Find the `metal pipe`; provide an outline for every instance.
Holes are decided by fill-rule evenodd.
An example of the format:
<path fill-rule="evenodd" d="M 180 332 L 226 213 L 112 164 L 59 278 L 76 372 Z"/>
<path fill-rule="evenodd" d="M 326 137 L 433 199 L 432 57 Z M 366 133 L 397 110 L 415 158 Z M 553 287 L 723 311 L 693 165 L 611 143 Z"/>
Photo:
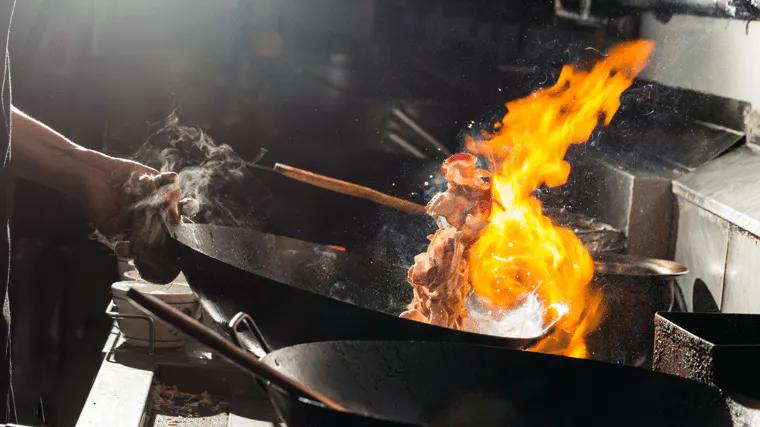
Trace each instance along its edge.
<path fill-rule="evenodd" d="M 446 157 L 450 156 L 453 154 L 450 150 L 434 137 L 427 132 L 410 117 L 398 108 L 392 108 L 392 114 L 420 136 L 438 151 L 446 155 Z"/>

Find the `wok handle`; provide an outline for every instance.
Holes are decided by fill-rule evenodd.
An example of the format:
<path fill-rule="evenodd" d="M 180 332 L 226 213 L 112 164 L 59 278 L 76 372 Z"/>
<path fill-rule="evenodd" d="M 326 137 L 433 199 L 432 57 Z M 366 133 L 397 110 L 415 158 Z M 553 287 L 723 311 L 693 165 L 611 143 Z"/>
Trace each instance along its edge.
<path fill-rule="evenodd" d="M 155 297 L 138 291 L 133 288 L 127 292 L 127 297 L 145 310 L 187 335 L 207 346 L 240 367 L 262 380 L 267 381 L 286 392 L 306 397 L 321 403 L 334 410 L 345 411 L 344 407 L 317 391 L 284 375 L 268 365 L 262 362 L 250 353 L 238 347 L 231 342 L 198 321 L 176 309 Z"/>
<path fill-rule="evenodd" d="M 272 347 L 270 346 L 253 318 L 246 313 L 241 311 L 234 316 L 228 323 L 228 328 L 230 333 L 238 345 L 246 349 L 258 357 L 262 358 L 272 351 Z"/>
<path fill-rule="evenodd" d="M 316 173 L 280 163 L 274 164 L 274 171 L 282 175 L 292 179 L 328 190 L 342 194 L 371 201 L 375 203 L 393 208 L 410 214 L 419 215 L 427 215 L 426 206 L 392 196 L 373 189 L 350 182 L 322 175 Z"/>

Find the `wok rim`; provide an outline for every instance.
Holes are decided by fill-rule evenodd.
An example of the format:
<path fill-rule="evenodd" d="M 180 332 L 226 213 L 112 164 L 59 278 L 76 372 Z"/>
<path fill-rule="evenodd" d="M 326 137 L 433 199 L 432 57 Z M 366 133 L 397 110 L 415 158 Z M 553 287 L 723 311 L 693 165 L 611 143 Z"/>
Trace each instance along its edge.
<path fill-rule="evenodd" d="M 301 240 L 291 237 L 268 233 L 250 228 L 205 224 L 186 223 L 174 226 L 171 230 L 172 239 L 177 243 L 192 251 L 213 259 L 235 269 L 263 278 L 276 284 L 300 292 L 305 292 L 320 298 L 348 305 L 354 308 L 375 314 L 383 315 L 396 321 L 411 322 L 415 325 L 422 325 L 427 328 L 433 328 L 472 337 L 476 342 L 472 345 L 490 346 L 499 348 L 520 350 L 528 348 L 548 336 L 548 331 L 535 337 L 509 337 L 479 333 L 440 326 L 408 319 L 378 310 L 374 310 L 360 305 L 327 296 L 317 292 L 284 283 L 278 280 L 269 278 L 236 265 L 227 262 L 207 253 L 196 246 L 187 243 L 178 237 L 177 230 L 182 229 L 189 230 L 193 228 L 212 229 L 221 229 L 251 231 L 294 240 Z M 511 342 L 511 345 L 500 346 L 496 344 L 477 343 L 478 340 L 502 341 Z M 201 296 L 202 292 L 198 292 L 190 279 L 187 279 L 188 285 L 197 293 L 202 305 L 206 298 Z M 327 246 L 322 245 L 312 242 L 302 241 L 315 245 L 324 247 L 329 250 Z M 249 315 L 255 319 L 255 314 L 247 313 Z M 462 342 L 444 340 L 442 342 Z M 294 345 L 309 344 L 307 343 L 299 343 Z M 181 259 L 179 264 L 185 264 Z"/>
<path fill-rule="evenodd" d="M 641 257 L 632 255 L 612 254 L 606 254 L 600 256 L 595 262 L 595 274 L 603 276 L 619 276 L 642 277 L 665 278 L 671 278 L 683 276 L 689 273 L 689 268 L 685 265 L 674 261 L 662 259 Z"/>
<path fill-rule="evenodd" d="M 294 351 L 299 348 L 318 346 L 342 345 L 353 343 L 372 345 L 395 345 L 412 346 L 416 345 L 429 346 L 490 349 L 494 351 L 528 353 L 533 357 L 545 359 L 563 359 L 573 364 L 582 365 L 597 365 L 608 371 L 635 371 L 647 376 L 665 378 L 672 383 L 680 382 L 686 384 L 692 384 L 712 390 L 721 395 L 720 388 L 714 385 L 696 381 L 676 375 L 627 365 L 616 364 L 590 359 L 581 359 L 568 356 L 496 347 L 483 344 L 443 341 L 405 340 L 330 340 L 326 341 L 296 344 L 272 351 L 260 359 L 264 363 L 271 366 L 275 366 L 274 359 L 279 351 Z M 267 393 L 272 389 L 286 398 L 298 401 L 299 403 L 313 406 L 336 413 L 341 412 L 330 408 L 320 402 L 301 396 L 293 396 L 273 384 L 266 382 Z M 413 426 L 425 426 L 426 424 L 385 417 L 374 414 L 367 414 L 346 408 L 346 412 L 356 416 Z M 281 410 L 273 400 L 272 404 L 279 410 Z"/>

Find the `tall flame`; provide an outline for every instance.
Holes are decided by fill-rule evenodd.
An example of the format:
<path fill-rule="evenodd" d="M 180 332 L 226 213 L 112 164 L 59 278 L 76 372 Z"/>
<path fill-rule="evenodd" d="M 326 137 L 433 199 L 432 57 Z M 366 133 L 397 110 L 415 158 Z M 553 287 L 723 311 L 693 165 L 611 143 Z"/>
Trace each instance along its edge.
<path fill-rule="evenodd" d="M 529 293 L 535 293 L 548 309 L 544 316 L 546 325 L 560 317 L 549 336 L 537 344 L 534 350 L 577 357 L 588 357 L 585 336 L 598 325 L 603 310 L 601 294 L 589 288 L 593 275 L 593 261 L 587 249 L 571 230 L 554 225 L 542 212 L 542 205 L 533 193 L 542 185 L 553 187 L 567 183 L 571 167 L 564 157 L 570 145 L 584 143 L 600 122 L 607 126 L 620 106 L 620 96 L 646 64 L 654 46 L 653 41 L 637 40 L 616 45 L 610 49 L 607 56 L 586 72 L 567 65 L 563 67 L 556 83 L 551 87 L 539 90 L 524 98 L 507 103 L 507 112 L 492 134 L 485 134 L 485 139 L 480 141 L 468 140 L 468 150 L 487 158 L 493 174 L 491 180 L 492 204 L 489 222 L 469 252 L 468 262 L 471 283 L 475 293 L 501 308 L 514 308 Z"/>

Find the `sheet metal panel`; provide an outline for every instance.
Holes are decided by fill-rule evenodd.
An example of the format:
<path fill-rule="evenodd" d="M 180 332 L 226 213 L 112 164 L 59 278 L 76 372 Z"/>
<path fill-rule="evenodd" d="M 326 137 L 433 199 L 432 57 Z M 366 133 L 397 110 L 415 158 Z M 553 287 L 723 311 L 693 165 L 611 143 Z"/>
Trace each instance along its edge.
<path fill-rule="evenodd" d="M 677 195 L 729 222 L 756 235 L 760 235 L 760 151 L 750 146 L 743 146 L 706 164 L 695 171 L 675 180 L 673 184 L 673 192 Z"/>
<path fill-rule="evenodd" d="M 677 282 L 682 292 L 689 312 L 694 310 L 694 298 L 695 282 L 700 281 L 705 284 L 718 308 L 721 306 L 730 229 L 730 225 L 725 221 L 713 215 L 686 201 L 679 199 L 678 204 L 679 209 L 678 236 L 676 243 L 675 260 L 689 267 L 689 274 L 677 278 Z M 701 306 L 696 310 L 703 310 Z"/>
<path fill-rule="evenodd" d="M 760 239 L 756 236 L 739 229 L 735 229 L 731 231 L 728 249 L 723 296 L 721 308 L 721 312 L 740 313 L 760 313 Z"/>

